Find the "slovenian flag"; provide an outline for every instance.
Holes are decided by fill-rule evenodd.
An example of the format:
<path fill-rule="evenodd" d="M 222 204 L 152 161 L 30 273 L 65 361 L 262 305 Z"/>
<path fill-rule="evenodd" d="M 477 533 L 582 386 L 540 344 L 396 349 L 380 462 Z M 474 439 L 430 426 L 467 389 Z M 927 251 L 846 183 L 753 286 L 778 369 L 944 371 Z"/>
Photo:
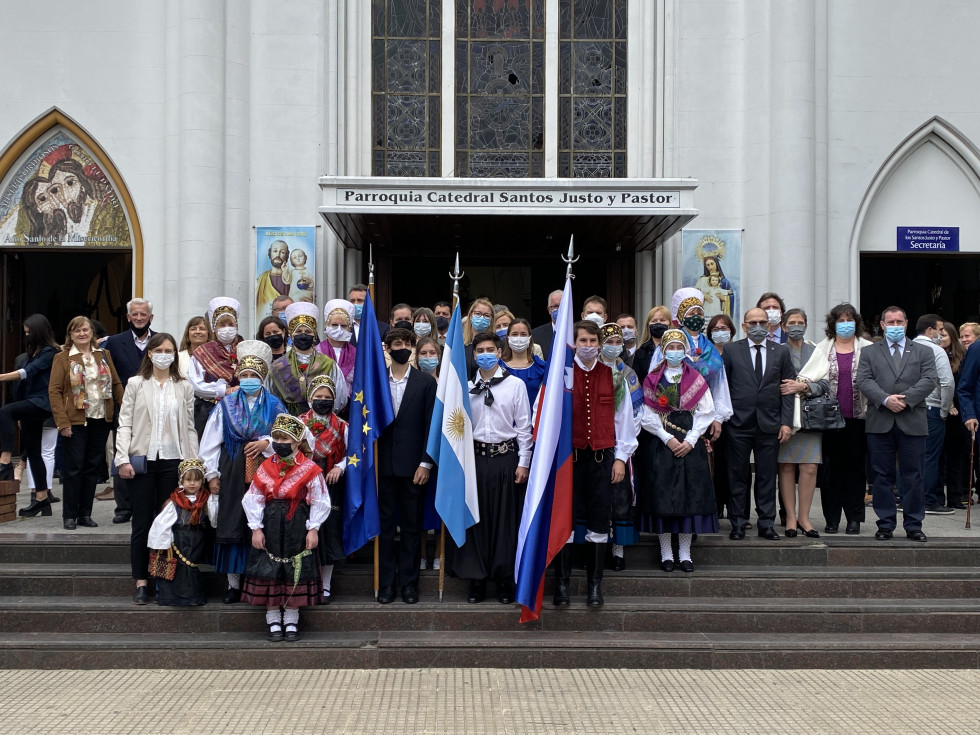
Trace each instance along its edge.
<path fill-rule="evenodd" d="M 566 543 L 572 534 L 572 453 L 573 307 L 571 281 L 570 277 L 566 282 L 557 318 L 552 350 L 545 381 L 539 391 L 535 421 L 535 443 L 519 534 L 515 564 L 516 600 L 522 604 L 521 622 L 538 620 L 541 610 L 545 571 L 550 562 Z"/>
<path fill-rule="evenodd" d="M 478 503 L 474 445 L 465 353 L 459 305 L 457 300 L 451 319 L 441 363 L 437 392 L 428 437 L 427 453 L 438 466 L 435 499 L 435 508 L 457 546 L 464 546 L 466 529 L 478 523 L 480 519 Z"/>

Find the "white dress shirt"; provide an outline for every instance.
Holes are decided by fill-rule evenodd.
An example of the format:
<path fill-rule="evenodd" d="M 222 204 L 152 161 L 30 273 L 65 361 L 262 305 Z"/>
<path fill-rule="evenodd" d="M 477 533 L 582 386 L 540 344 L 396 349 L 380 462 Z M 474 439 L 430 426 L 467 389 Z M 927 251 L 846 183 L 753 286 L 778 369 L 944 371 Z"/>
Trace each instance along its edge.
<path fill-rule="evenodd" d="M 200 440 L 199 457 L 204 462 L 206 469 L 206 481 L 220 476 L 219 464 L 221 449 L 223 445 L 223 411 L 218 408 L 211 411 Z M 263 452 L 264 457 L 270 457 L 273 453 L 271 435 L 263 435 L 258 437 L 254 441 L 268 440 L 269 444 Z M 250 410 L 254 409 L 254 405 L 260 394 L 251 397 L 245 396 Z"/>
<path fill-rule="evenodd" d="M 699 438 L 709 428 L 715 417 L 715 411 L 711 394 L 710 387 L 699 401 L 695 409 L 692 428 L 688 432 L 683 441 L 694 447 Z M 643 428 L 656 436 L 666 445 L 671 438 L 677 438 L 674 434 L 668 431 L 663 425 L 661 414 L 645 404 L 641 416 L 641 423 Z M 682 373 L 682 368 L 668 368 L 664 371 L 668 379 L 677 379 Z"/>
<path fill-rule="evenodd" d="M 153 408 L 152 425 L 147 455 L 147 460 L 184 459 L 180 447 L 178 424 L 182 407 L 176 396 L 173 380 L 168 377 L 161 386 L 154 377 L 145 381 L 144 388 L 151 390 L 151 404 Z"/>
<path fill-rule="evenodd" d="M 391 368 L 389 368 L 389 385 L 392 397 L 393 415 L 397 417 L 407 385 L 409 373 L 412 369 L 410 364 L 402 379 L 395 379 L 392 372 Z"/>
<path fill-rule="evenodd" d="M 635 452 L 638 446 L 636 425 L 634 421 L 631 401 L 625 398 L 619 407 L 615 409 L 614 420 L 616 441 L 615 452 L 615 458 L 626 463 Z M 587 368 L 576 354 L 574 359 L 580 368 L 588 372 L 602 362 L 597 359 L 591 368 Z"/>
<path fill-rule="evenodd" d="M 490 389 L 494 399 L 492 406 L 485 406 L 485 393 L 469 394 L 474 441 L 497 444 L 516 438 L 518 443 L 519 467 L 529 468 L 532 451 L 531 413 L 526 384 L 517 377 L 509 375 Z M 493 377 L 503 376 L 503 369 L 498 367 Z M 475 381 L 469 381 L 469 389 L 475 388 Z"/>
<path fill-rule="evenodd" d="M 308 492 L 307 499 L 310 506 L 310 514 L 306 524 L 306 530 L 317 530 L 331 512 L 331 500 L 323 473 L 317 473 L 308 484 Z M 248 527 L 252 530 L 263 528 L 263 517 L 266 500 L 264 492 L 257 489 L 256 485 L 252 483 L 242 499 L 242 504 L 246 515 Z"/>
<path fill-rule="evenodd" d="M 147 344 L 151 336 L 149 329 L 144 333 L 144 337 L 141 338 L 136 335 L 136 333 L 130 330 L 134 340 L 136 346 L 141 352 L 145 351 Z"/>
<path fill-rule="evenodd" d="M 160 550 L 169 549 L 173 541 L 173 527 L 178 519 L 177 507 L 172 501 L 168 501 L 154 520 L 149 533 L 147 545 L 149 549 Z M 219 497 L 213 494 L 209 497 L 205 512 L 212 524 L 216 522 L 219 503 Z M 196 494 L 186 496 L 192 503 L 197 497 Z"/>

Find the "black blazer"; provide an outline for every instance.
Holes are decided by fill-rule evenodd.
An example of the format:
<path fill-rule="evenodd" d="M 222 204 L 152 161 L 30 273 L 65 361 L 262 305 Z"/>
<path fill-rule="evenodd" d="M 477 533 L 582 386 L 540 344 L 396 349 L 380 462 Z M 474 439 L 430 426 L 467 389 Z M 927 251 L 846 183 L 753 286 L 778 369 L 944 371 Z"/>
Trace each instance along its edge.
<path fill-rule="evenodd" d="M 426 447 L 437 387 L 437 383 L 433 377 L 415 369 L 410 369 L 404 395 L 394 420 L 378 438 L 378 450 L 379 474 L 402 477 L 413 477 L 421 462 L 433 462 L 426 452 Z"/>
<path fill-rule="evenodd" d="M 652 358 L 657 346 L 652 339 L 640 345 L 632 356 L 632 364 L 630 365 L 636 374 L 641 386 L 650 369 Z"/>
<path fill-rule="evenodd" d="M 792 427 L 794 402 L 793 395 L 781 396 L 780 386 L 782 379 L 794 379 L 797 373 L 793 368 L 789 349 L 783 345 L 765 340 L 766 365 L 761 384 L 756 379 L 754 363 L 754 352 L 750 350 L 750 342 L 746 337 L 727 345 L 722 354 L 731 396 L 733 414 L 728 423 L 735 429 L 756 429 L 761 432 L 775 434 L 782 425 Z"/>
<path fill-rule="evenodd" d="M 45 411 L 50 411 L 50 404 L 48 392 L 52 362 L 57 351 L 54 347 L 46 346 L 39 351 L 33 358 L 28 358 L 20 368 L 25 370 L 26 377 L 18 382 L 16 390 L 17 400 L 26 401 L 36 407 Z"/>
<path fill-rule="evenodd" d="M 541 348 L 544 360 L 548 361 L 550 358 L 555 329 L 551 321 L 534 328 L 531 332 L 532 341 Z"/>
<path fill-rule="evenodd" d="M 122 384 L 126 385 L 130 379 L 136 375 L 142 362 L 145 351 L 137 348 L 132 331 L 127 330 L 121 333 L 108 337 L 102 345 L 110 354 L 118 375 Z M 147 335 L 152 336 L 155 332 L 150 330 Z"/>

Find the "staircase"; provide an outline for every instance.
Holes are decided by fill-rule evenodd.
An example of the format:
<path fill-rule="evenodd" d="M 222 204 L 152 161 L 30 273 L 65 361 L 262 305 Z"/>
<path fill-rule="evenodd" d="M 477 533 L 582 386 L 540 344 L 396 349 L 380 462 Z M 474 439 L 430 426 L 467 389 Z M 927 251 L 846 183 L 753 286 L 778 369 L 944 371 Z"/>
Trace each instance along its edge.
<path fill-rule="evenodd" d="M 224 580 L 206 574 L 212 601 L 198 609 L 132 605 L 127 538 L 118 534 L 0 533 L 0 668 L 79 669 L 146 668 L 207 668 L 211 669 L 445 667 L 896 668 L 977 668 L 980 663 L 980 542 L 968 538 L 878 542 L 867 536 L 732 542 L 722 536 L 701 537 L 694 547 L 695 573 L 662 573 L 655 561 L 656 545 L 643 544 L 627 549 L 627 572 L 605 571 L 605 607 L 586 608 L 584 571 L 572 573 L 572 607 L 553 609 L 549 576 L 541 621 L 521 626 L 518 605 L 502 606 L 491 596 L 480 605 L 466 604 L 467 582 L 447 578 L 444 602 L 437 602 L 438 572 L 422 572 L 422 601 L 416 605 L 374 603 L 370 563 L 352 563 L 337 568 L 333 585 L 335 603 L 302 610 L 300 643 L 266 643 L 264 616 L 257 608 L 220 603 Z"/>

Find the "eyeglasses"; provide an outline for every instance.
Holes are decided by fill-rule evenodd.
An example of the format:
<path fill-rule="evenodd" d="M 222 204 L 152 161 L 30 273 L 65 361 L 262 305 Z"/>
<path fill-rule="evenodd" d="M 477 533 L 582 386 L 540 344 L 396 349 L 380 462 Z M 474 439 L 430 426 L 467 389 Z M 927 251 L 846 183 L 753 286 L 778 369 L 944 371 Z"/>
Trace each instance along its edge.
<path fill-rule="evenodd" d="M 766 320 L 762 320 L 760 321 L 750 321 L 746 322 L 746 326 L 768 326 L 769 322 Z"/>

